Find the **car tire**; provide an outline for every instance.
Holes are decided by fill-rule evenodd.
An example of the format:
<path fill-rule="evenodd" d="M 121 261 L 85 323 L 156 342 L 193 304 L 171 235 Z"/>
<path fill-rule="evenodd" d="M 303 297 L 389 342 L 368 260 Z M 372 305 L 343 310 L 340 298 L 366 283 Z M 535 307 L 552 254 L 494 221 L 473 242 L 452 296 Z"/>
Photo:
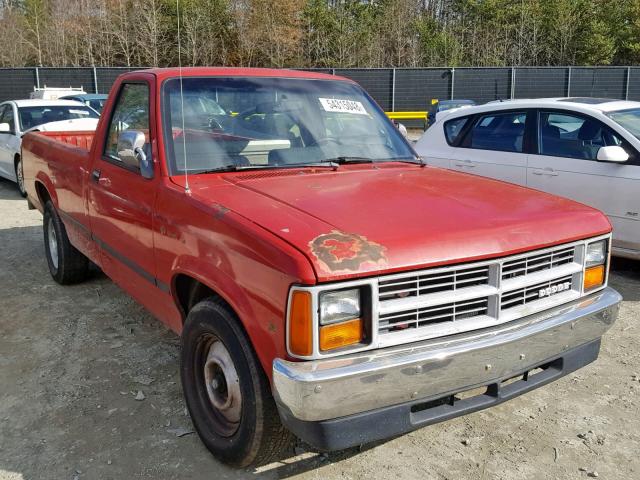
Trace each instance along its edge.
<path fill-rule="evenodd" d="M 18 190 L 23 198 L 27 196 L 27 195 L 24 183 L 24 179 L 22 162 L 21 157 L 17 155 L 14 164 L 15 173 L 16 177 L 16 182 L 18 186 Z"/>
<path fill-rule="evenodd" d="M 43 226 L 45 249 L 47 261 L 51 275 L 56 282 L 62 285 L 78 283 L 86 279 L 89 271 L 89 260 L 71 244 L 67 235 L 65 227 L 56 211 L 52 202 L 48 201 L 45 206 L 43 220 Z"/>
<path fill-rule="evenodd" d="M 224 302 L 216 298 L 208 298 L 196 304 L 189 313 L 182 333 L 181 378 L 185 400 L 195 428 L 202 441 L 214 456 L 225 463 L 237 467 L 264 465 L 278 459 L 286 448 L 292 444 L 293 436 L 281 423 L 268 381 L 252 347 L 236 316 Z"/>

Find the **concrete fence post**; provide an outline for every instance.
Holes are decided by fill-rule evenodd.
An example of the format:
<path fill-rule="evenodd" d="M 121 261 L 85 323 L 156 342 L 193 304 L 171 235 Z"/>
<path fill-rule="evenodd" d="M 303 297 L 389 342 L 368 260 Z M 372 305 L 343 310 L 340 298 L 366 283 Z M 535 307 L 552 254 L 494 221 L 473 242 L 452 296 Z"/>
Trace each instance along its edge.
<path fill-rule="evenodd" d="M 391 112 L 395 111 L 395 107 L 396 87 L 396 68 L 392 68 L 392 75 L 391 96 Z"/>
<path fill-rule="evenodd" d="M 629 88 L 631 71 L 631 67 L 627 67 L 626 75 L 625 88 L 625 100 L 628 100 L 629 94 Z"/>
<path fill-rule="evenodd" d="M 453 100 L 454 98 L 455 79 L 455 68 L 451 68 L 451 88 L 450 99 Z"/>
<path fill-rule="evenodd" d="M 38 67 L 35 67 L 35 71 L 36 85 L 37 88 L 40 88 L 40 84 L 39 69 Z"/>
<path fill-rule="evenodd" d="M 567 87 L 566 96 L 569 97 L 570 97 L 571 86 L 572 68 L 570 67 L 568 67 L 567 80 Z"/>
<path fill-rule="evenodd" d="M 515 98 L 515 89 L 516 69 L 512 65 L 511 70 L 511 79 L 510 98 L 513 99 Z"/>
<path fill-rule="evenodd" d="M 99 93 L 98 89 L 97 70 L 95 66 L 92 67 L 93 79 L 94 89 L 94 93 L 98 94 Z"/>

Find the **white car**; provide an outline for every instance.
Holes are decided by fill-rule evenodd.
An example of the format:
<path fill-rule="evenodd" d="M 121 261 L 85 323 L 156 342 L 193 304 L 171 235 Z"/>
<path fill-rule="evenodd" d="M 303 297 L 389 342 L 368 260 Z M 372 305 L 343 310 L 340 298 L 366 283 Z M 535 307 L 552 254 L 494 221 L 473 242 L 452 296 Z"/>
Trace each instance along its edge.
<path fill-rule="evenodd" d="M 436 123 L 424 133 L 414 147 L 428 164 L 507 181 L 573 199 L 592 206 L 607 214 L 614 228 L 613 241 L 613 254 L 624 257 L 640 259 L 640 102 L 590 98 L 553 98 L 549 99 L 511 100 L 440 113 Z"/>
<path fill-rule="evenodd" d="M 8 101 L 0 104 L 0 176 L 16 182 L 22 195 L 25 196 L 22 174 L 22 168 L 20 156 L 22 136 L 29 131 L 72 131 L 95 130 L 98 122 L 99 114 L 91 108 L 77 101 L 65 100 L 48 100 L 30 99 Z"/>

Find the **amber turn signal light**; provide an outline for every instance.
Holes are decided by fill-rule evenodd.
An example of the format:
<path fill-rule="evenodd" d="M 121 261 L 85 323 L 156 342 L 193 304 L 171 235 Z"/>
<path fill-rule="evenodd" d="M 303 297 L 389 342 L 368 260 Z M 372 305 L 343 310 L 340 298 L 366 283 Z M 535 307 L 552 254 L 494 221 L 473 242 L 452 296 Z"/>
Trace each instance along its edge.
<path fill-rule="evenodd" d="M 590 267 L 585 269 L 584 280 L 584 291 L 603 285 L 605 277 L 605 265 L 597 265 L 599 266 Z"/>
<path fill-rule="evenodd" d="M 361 318 L 348 321 L 324 326 L 320 327 L 320 350 L 325 351 L 330 350 L 350 345 L 356 344 L 361 342 L 363 337 L 363 322 Z"/>
<path fill-rule="evenodd" d="M 296 291 L 292 294 L 290 307 L 289 328 L 289 347 L 290 353 L 300 356 L 310 356 L 313 350 L 312 343 L 312 327 L 311 296 L 310 292 Z"/>

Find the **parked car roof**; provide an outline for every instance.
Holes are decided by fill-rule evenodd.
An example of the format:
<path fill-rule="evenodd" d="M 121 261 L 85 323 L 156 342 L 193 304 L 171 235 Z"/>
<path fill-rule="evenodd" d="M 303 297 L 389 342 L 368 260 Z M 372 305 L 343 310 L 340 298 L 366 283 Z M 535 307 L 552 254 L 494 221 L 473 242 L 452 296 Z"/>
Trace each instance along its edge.
<path fill-rule="evenodd" d="M 72 106 L 75 105 L 79 105 L 86 106 L 80 102 L 73 100 L 53 100 L 31 99 L 23 99 L 19 100 L 12 100 L 18 107 L 39 106 L 53 106 L 68 105 Z"/>
<path fill-rule="evenodd" d="M 353 83 L 353 81 L 345 77 L 312 71 L 306 71 L 282 69 L 254 68 L 226 67 L 182 67 L 181 72 L 182 76 L 186 77 L 199 76 L 229 76 L 252 77 L 271 77 L 290 78 L 313 79 L 338 80 L 348 81 Z M 142 73 L 150 73 L 162 80 L 179 76 L 180 72 L 180 68 L 154 68 L 136 71 Z"/>
<path fill-rule="evenodd" d="M 108 98 L 108 94 L 71 94 L 69 95 L 65 95 L 64 97 L 60 97 L 60 99 L 81 99 L 86 101 L 89 100 L 100 100 Z"/>
<path fill-rule="evenodd" d="M 553 108 L 557 108 L 585 113 L 602 112 L 609 112 L 635 108 L 640 108 L 640 102 L 624 100 L 610 99 L 596 99 L 577 97 L 559 97 L 555 98 L 519 99 L 490 102 L 482 105 L 466 107 L 461 109 L 446 110 L 440 113 L 437 118 L 440 121 L 449 118 L 471 115 L 471 114 L 501 110 L 507 110 L 515 108 L 538 108 L 542 107 Z"/>

